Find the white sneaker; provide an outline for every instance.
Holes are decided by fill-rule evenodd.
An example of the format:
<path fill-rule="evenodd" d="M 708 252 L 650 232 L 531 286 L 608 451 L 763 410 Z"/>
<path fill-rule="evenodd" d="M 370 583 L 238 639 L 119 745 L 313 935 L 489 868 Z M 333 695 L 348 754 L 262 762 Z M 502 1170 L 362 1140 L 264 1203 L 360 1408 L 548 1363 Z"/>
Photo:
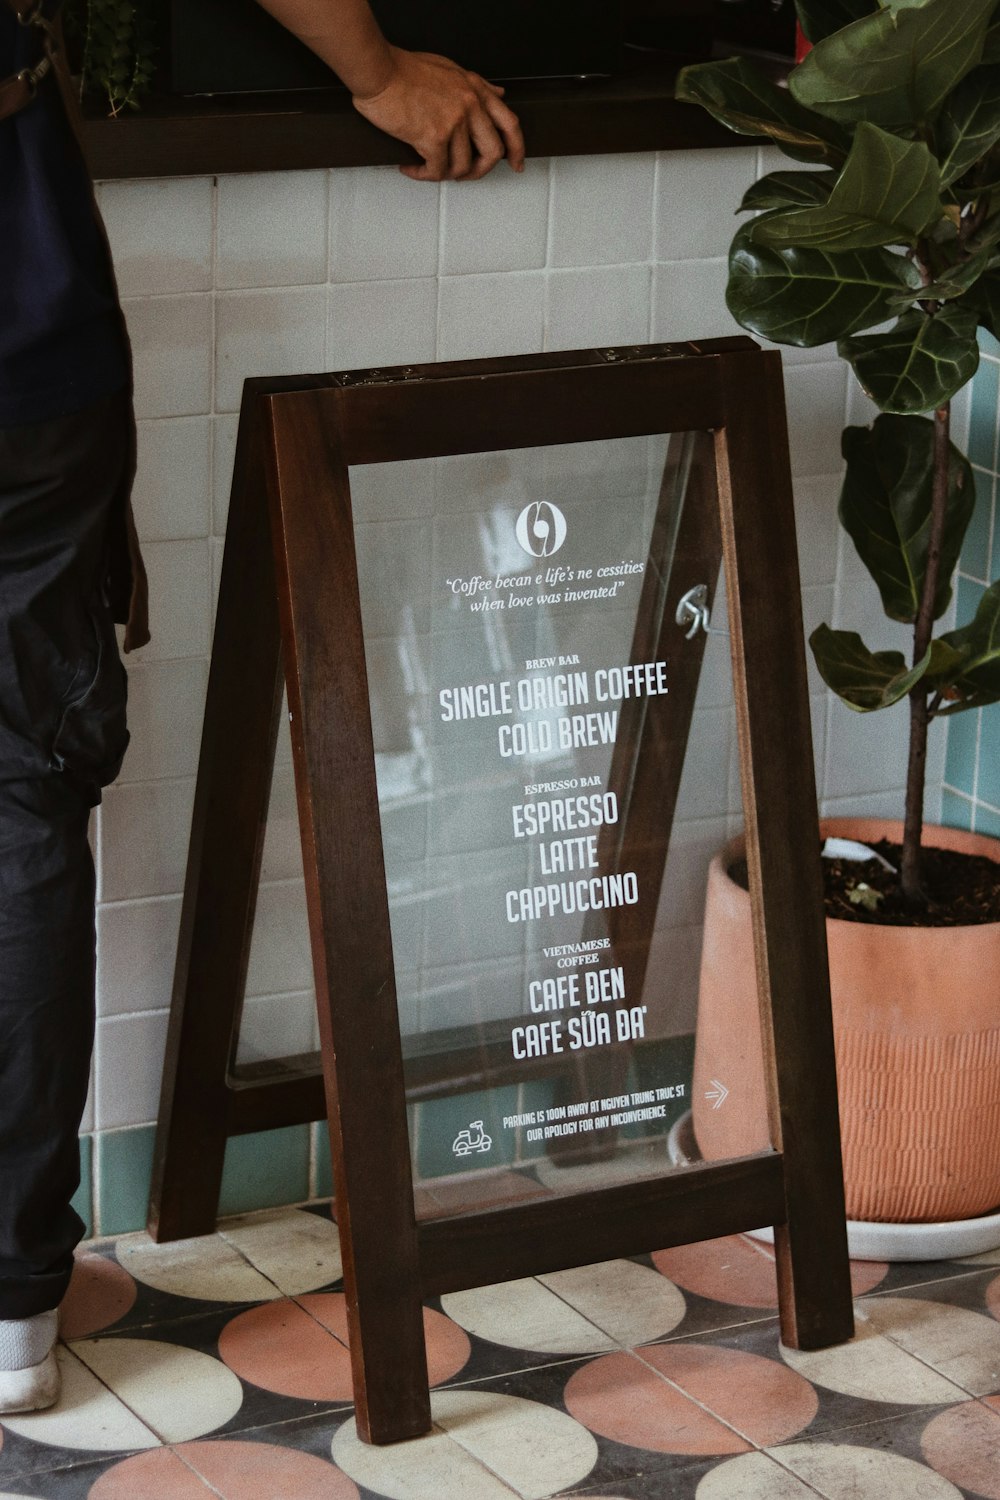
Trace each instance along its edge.
<path fill-rule="evenodd" d="M 60 1374 L 54 1350 L 59 1318 L 54 1309 L 24 1319 L 0 1321 L 0 1415 L 42 1410 L 53 1405 L 58 1398 L 60 1386 Z"/>
<path fill-rule="evenodd" d="M 50 1350 L 41 1362 L 20 1370 L 10 1371 L 0 1370 L 0 1415 L 6 1415 L 44 1410 L 55 1404 L 60 1394 L 60 1373 L 54 1350 Z"/>

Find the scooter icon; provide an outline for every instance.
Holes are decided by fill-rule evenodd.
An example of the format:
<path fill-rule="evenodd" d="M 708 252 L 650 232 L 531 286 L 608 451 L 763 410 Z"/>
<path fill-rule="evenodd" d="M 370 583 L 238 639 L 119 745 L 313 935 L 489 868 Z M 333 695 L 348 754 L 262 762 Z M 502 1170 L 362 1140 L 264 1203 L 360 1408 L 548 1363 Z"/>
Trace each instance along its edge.
<path fill-rule="evenodd" d="M 485 1133 L 482 1120 L 472 1121 L 469 1127 L 461 1130 L 454 1140 L 452 1149 L 454 1154 L 461 1157 L 474 1153 L 487 1153 L 491 1150 L 493 1142 L 491 1137 Z"/>

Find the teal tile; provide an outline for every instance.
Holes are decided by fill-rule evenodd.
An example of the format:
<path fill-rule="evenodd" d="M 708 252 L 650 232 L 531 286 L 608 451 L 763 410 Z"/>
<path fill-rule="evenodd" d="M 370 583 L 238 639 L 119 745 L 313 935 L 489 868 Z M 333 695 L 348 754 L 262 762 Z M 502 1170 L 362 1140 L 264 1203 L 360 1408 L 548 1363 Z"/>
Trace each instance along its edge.
<path fill-rule="evenodd" d="M 994 808 L 1000 808 L 1000 704 L 995 704 L 981 710 L 982 718 L 979 747 L 978 776 L 976 791 L 977 800 L 987 803 Z"/>
<path fill-rule="evenodd" d="M 956 600 L 956 626 L 963 626 L 972 622 L 985 591 L 982 585 L 972 580 L 960 576 L 957 581 Z"/>
<path fill-rule="evenodd" d="M 1000 364 L 992 360 L 984 360 L 980 364 L 972 385 L 968 457 L 972 463 L 990 471 L 995 471 L 996 463 L 998 412 L 998 394 L 1000 390 Z"/>
<path fill-rule="evenodd" d="M 300 1125 L 230 1138 L 227 1143 L 219 1207 L 220 1216 L 304 1202 L 309 1198 L 309 1125 Z"/>
<path fill-rule="evenodd" d="M 80 1184 L 71 1201 L 73 1209 L 80 1215 L 85 1227 L 85 1237 L 90 1238 L 93 1234 L 93 1139 L 90 1135 L 80 1136 L 79 1144 L 80 1156 Z"/>
<path fill-rule="evenodd" d="M 992 559 L 989 571 L 990 583 L 1000 578 L 1000 504 L 995 493 L 994 498 L 993 543 Z"/>
<path fill-rule="evenodd" d="M 155 1127 L 150 1125 L 130 1129 L 99 1132 L 97 1136 L 98 1192 L 97 1232 L 102 1235 L 128 1233 L 145 1228 L 151 1178 Z"/>
<path fill-rule="evenodd" d="M 971 797 L 974 793 L 980 710 L 970 710 L 946 717 L 947 742 L 944 780 L 948 786 Z"/>
<path fill-rule="evenodd" d="M 941 819 L 943 826 L 967 830 L 971 829 L 975 806 L 971 800 L 945 788 L 942 794 Z"/>
<path fill-rule="evenodd" d="M 982 804 L 976 804 L 974 827 L 976 832 L 992 837 L 1000 838 L 1000 811 L 984 807 Z"/>
<path fill-rule="evenodd" d="M 328 1125 L 325 1120 L 313 1123 L 313 1182 L 310 1196 L 321 1199 L 333 1197 L 333 1178 Z"/>
<path fill-rule="evenodd" d="M 465 1093 L 446 1098 L 422 1101 L 418 1106 L 417 1139 L 418 1176 L 423 1180 L 466 1172 L 472 1169 L 512 1164 L 515 1158 L 516 1133 L 503 1127 L 503 1118 L 518 1113 L 518 1090 L 515 1085 L 476 1093 Z M 464 1156 L 456 1154 L 453 1147 L 461 1134 L 477 1121 L 481 1121 L 484 1133 L 490 1136 L 492 1144 L 488 1152 L 475 1151 Z"/>
<path fill-rule="evenodd" d="M 1000 356 L 1000 344 L 996 339 L 987 329 L 980 327 L 977 336 L 980 349 L 983 355 L 995 357 Z"/>
<path fill-rule="evenodd" d="M 991 564 L 990 550 L 991 528 L 994 503 L 995 480 L 981 471 L 973 471 L 976 490 L 976 502 L 961 550 L 960 567 L 962 572 L 987 582 Z"/>

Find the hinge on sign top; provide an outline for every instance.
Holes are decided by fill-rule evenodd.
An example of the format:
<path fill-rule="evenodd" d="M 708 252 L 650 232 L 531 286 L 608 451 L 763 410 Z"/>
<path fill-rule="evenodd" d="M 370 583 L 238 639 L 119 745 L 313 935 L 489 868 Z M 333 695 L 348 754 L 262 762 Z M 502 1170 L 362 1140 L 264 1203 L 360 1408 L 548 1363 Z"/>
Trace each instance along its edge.
<path fill-rule="evenodd" d="M 408 382 L 420 382 L 427 378 L 411 366 L 390 368 L 385 370 L 378 368 L 340 373 L 333 376 L 334 383 L 342 387 L 371 386 Z"/>
<path fill-rule="evenodd" d="M 693 340 L 681 343 L 665 343 L 615 347 L 595 350 L 598 356 L 606 362 L 616 364 L 663 359 L 702 353 L 701 349 Z"/>

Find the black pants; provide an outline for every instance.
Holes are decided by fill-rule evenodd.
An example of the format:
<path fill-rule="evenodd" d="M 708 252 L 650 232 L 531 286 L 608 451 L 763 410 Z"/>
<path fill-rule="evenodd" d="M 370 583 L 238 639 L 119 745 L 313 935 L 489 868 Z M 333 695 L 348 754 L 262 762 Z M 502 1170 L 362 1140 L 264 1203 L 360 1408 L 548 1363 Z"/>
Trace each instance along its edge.
<path fill-rule="evenodd" d="M 128 737 L 125 725 L 126 684 L 106 595 L 109 522 L 129 470 L 130 434 L 127 398 L 124 394 L 58 420 L 0 431 L 0 1318 L 23 1318 L 56 1306 L 65 1292 L 83 1225 L 69 1204 L 79 1182 L 78 1132 L 87 1094 L 94 1025 L 95 935 L 94 872 L 87 834 L 90 810 L 120 767 Z"/>

